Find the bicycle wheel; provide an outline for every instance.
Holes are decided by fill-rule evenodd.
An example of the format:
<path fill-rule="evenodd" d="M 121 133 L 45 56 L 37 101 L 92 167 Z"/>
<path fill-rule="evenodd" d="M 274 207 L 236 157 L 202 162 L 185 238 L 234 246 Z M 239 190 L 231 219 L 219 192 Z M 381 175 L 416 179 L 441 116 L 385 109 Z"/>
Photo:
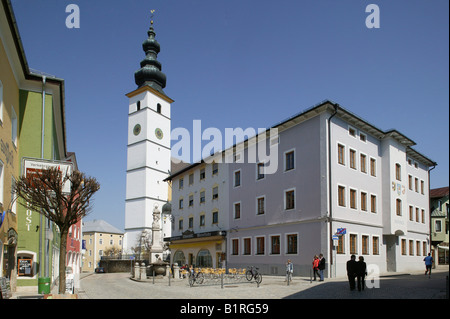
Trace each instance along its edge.
<path fill-rule="evenodd" d="M 253 276 L 252 272 L 250 271 L 252 270 L 247 270 L 245 275 L 247 280 L 250 281 L 252 280 Z"/>
<path fill-rule="evenodd" d="M 198 273 L 196 280 L 198 283 L 198 284 L 202 284 L 204 280 L 204 274 L 202 273 Z"/>
<path fill-rule="evenodd" d="M 262 275 L 260 273 L 256 273 L 258 274 L 255 274 L 255 280 L 259 285 L 262 281 Z"/>

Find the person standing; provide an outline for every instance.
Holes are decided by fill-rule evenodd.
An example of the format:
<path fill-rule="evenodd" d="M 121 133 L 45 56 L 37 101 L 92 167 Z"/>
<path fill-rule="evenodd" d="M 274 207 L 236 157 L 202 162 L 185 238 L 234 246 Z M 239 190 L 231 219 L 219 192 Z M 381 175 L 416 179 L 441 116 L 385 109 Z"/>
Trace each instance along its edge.
<path fill-rule="evenodd" d="M 314 281 L 316 281 L 316 276 L 319 276 L 320 278 L 319 269 L 319 259 L 317 255 L 315 255 L 313 261 L 313 269 Z"/>
<path fill-rule="evenodd" d="M 425 257 L 424 260 L 426 268 L 425 275 L 428 273 L 430 277 L 431 275 L 431 271 L 433 260 L 433 258 L 432 258 L 430 253 L 427 254 L 429 255 Z"/>
<path fill-rule="evenodd" d="M 360 261 L 356 262 L 356 267 L 357 285 L 358 291 L 364 290 L 365 282 L 365 277 L 367 274 L 367 269 L 365 261 L 364 263 L 364 258 L 363 256 L 359 256 L 359 260 Z"/>
<path fill-rule="evenodd" d="M 326 261 L 324 257 L 323 258 L 323 254 L 319 254 L 319 265 L 318 265 L 320 280 L 318 281 L 324 281 L 324 277 L 323 272 L 325 269 L 325 263 Z"/>
<path fill-rule="evenodd" d="M 293 268 L 293 264 L 290 259 L 288 259 L 286 265 L 286 281 L 288 282 L 292 280 Z"/>
<path fill-rule="evenodd" d="M 351 259 L 348 261 L 347 262 L 346 266 L 348 279 L 351 291 L 355 290 L 355 286 L 356 268 L 357 264 L 355 255 L 351 255 Z"/>

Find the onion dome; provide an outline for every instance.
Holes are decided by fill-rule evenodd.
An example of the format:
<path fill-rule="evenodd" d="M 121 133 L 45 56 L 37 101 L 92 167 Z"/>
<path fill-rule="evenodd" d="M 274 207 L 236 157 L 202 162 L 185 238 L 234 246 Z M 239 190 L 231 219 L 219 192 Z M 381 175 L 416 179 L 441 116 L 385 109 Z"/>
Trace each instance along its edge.
<path fill-rule="evenodd" d="M 153 22 L 148 32 L 148 38 L 143 42 L 142 46 L 146 56 L 140 63 L 141 68 L 135 72 L 135 82 L 139 88 L 143 86 L 147 85 L 155 89 L 159 92 L 164 94 L 163 89 L 166 85 L 166 76 L 161 70 L 161 63 L 157 60 L 157 56 L 160 51 L 160 46 L 155 37 L 156 33 L 154 31 Z"/>

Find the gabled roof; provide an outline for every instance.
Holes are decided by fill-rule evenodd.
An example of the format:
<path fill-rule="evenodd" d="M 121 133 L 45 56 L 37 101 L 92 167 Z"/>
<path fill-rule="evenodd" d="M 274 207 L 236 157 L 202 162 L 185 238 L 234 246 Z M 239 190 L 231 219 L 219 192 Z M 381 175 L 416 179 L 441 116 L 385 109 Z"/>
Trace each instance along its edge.
<path fill-rule="evenodd" d="M 124 235 L 123 234 L 123 232 L 118 229 L 110 224 L 103 220 L 94 220 L 90 221 L 83 221 L 83 225 L 82 232 L 85 233 L 95 233 L 93 232 L 99 233 L 120 234 Z"/>
<path fill-rule="evenodd" d="M 448 187 L 444 187 L 432 189 L 430 191 L 430 198 L 441 198 L 449 195 L 449 187 L 447 186 Z"/>

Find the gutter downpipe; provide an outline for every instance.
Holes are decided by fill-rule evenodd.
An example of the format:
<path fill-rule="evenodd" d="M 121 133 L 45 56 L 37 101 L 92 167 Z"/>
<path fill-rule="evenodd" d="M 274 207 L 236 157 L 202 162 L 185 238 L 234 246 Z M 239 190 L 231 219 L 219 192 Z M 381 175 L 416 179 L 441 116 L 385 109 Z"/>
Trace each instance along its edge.
<path fill-rule="evenodd" d="M 333 219 L 332 214 L 332 205 L 333 207 L 332 198 L 332 185 L 331 162 L 331 120 L 337 113 L 340 104 L 335 104 L 334 107 L 335 109 L 333 114 L 329 117 L 328 122 L 328 169 L 329 197 L 328 195 L 329 201 L 329 214 L 328 218 L 329 222 L 329 230 L 330 238 L 329 236 L 330 246 L 330 264 L 333 268 L 332 270 L 330 266 L 330 276 L 331 278 L 334 270 L 334 277 L 336 277 L 336 266 L 335 262 L 333 258 L 333 249 L 334 251 L 332 238 L 333 230 L 332 223 Z"/>
<path fill-rule="evenodd" d="M 432 253 L 432 236 L 431 238 L 432 230 L 431 214 L 430 197 L 430 193 L 431 189 L 430 182 L 430 172 L 435 168 L 437 164 L 435 162 L 435 165 L 428 170 L 428 196 L 429 220 L 429 236 L 430 246 L 429 252 Z M 433 255 L 433 264 L 435 259 Z"/>

